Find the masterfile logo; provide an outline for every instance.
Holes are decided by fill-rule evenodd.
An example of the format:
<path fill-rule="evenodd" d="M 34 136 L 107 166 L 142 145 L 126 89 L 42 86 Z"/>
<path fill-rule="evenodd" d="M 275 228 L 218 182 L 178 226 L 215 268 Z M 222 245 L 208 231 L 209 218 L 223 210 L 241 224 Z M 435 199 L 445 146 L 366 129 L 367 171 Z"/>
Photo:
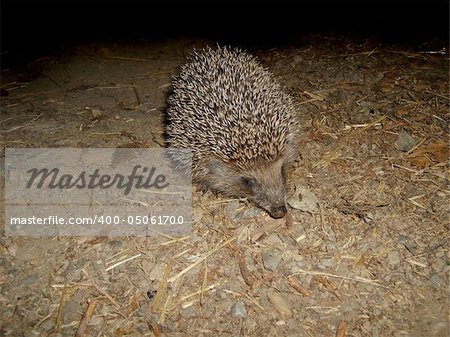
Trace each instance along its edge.
<path fill-rule="evenodd" d="M 190 230 L 192 209 L 191 197 L 192 187 L 190 177 L 175 168 L 165 149 L 139 149 L 122 148 L 118 149 L 6 149 L 5 168 L 5 231 L 6 235 L 47 236 L 59 236 L 63 235 L 78 236 L 142 236 L 160 234 L 183 234 Z"/>
<path fill-rule="evenodd" d="M 158 174 L 155 178 L 156 167 L 149 168 L 139 165 L 135 165 L 130 175 L 126 176 L 117 173 L 113 176 L 106 174 L 100 174 L 100 169 L 97 168 L 91 173 L 83 171 L 77 176 L 61 173 L 58 168 L 49 169 L 45 168 L 40 169 L 34 168 L 27 171 L 31 176 L 25 188 L 32 188 L 34 184 L 38 190 L 44 186 L 50 189 L 68 189 L 72 188 L 83 189 L 93 189 L 97 188 L 104 189 L 109 189 L 115 187 L 124 190 L 124 195 L 128 195 L 133 187 L 137 189 L 148 189 L 152 188 L 161 189 L 167 188 L 169 185 L 164 174 Z M 143 174 L 137 174 L 141 170 Z"/>

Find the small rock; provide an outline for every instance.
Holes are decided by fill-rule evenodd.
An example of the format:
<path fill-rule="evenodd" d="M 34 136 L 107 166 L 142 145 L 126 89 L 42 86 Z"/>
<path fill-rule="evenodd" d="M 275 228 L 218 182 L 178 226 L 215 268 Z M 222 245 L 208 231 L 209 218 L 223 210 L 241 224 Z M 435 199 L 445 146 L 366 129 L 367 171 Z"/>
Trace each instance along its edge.
<path fill-rule="evenodd" d="M 120 249 L 124 244 L 125 243 L 121 240 L 111 240 L 113 241 L 108 241 L 108 244 L 111 248 L 116 249 Z"/>
<path fill-rule="evenodd" d="M 390 251 L 387 256 L 388 264 L 393 265 L 395 265 L 399 263 L 400 261 L 400 256 L 398 252 L 396 251 Z"/>
<path fill-rule="evenodd" d="M 316 213 L 318 212 L 318 199 L 313 193 L 303 186 L 297 185 L 295 188 L 295 194 L 287 199 L 287 203 L 294 209 L 298 209 L 305 212 Z"/>
<path fill-rule="evenodd" d="M 223 300 L 227 298 L 227 293 L 224 291 L 222 290 L 217 292 L 217 296 L 222 300 Z"/>
<path fill-rule="evenodd" d="M 242 204 L 238 201 L 240 200 L 233 200 L 229 202 L 228 202 L 226 206 L 224 208 L 224 213 L 226 217 L 230 220 L 237 222 L 239 222 L 245 219 L 252 218 L 256 216 L 259 216 L 263 212 L 260 208 L 256 207 L 249 208 L 242 211 Z"/>
<path fill-rule="evenodd" d="M 407 152 L 413 148 L 416 143 L 415 139 L 407 133 L 403 131 L 401 132 L 400 132 L 396 141 L 395 140 L 395 145 L 399 150 L 403 152 Z"/>
<path fill-rule="evenodd" d="M 434 271 L 440 273 L 440 272 L 444 273 L 444 269 L 446 268 L 447 263 L 445 259 L 437 257 L 432 260 L 432 264 L 431 265 Z"/>
<path fill-rule="evenodd" d="M 250 231 L 248 227 L 241 226 L 236 229 L 236 235 L 238 244 L 239 243 L 247 242 L 249 240 L 251 232 Z"/>
<path fill-rule="evenodd" d="M 402 243 L 404 243 L 410 240 L 410 239 L 407 235 L 401 234 L 397 235 L 397 239 L 396 237 L 397 242 Z"/>
<path fill-rule="evenodd" d="M 264 244 L 265 243 L 272 246 L 276 246 L 280 247 L 284 245 L 283 241 L 280 238 L 278 234 L 274 233 L 272 233 L 264 240 Z"/>
<path fill-rule="evenodd" d="M 335 258 L 332 258 L 326 257 L 322 259 L 320 263 L 322 265 L 320 266 L 326 267 L 323 269 L 329 269 L 335 267 L 336 263 L 334 259 Z"/>
<path fill-rule="evenodd" d="M 244 303 L 241 301 L 237 301 L 236 304 L 235 302 L 231 308 L 231 313 L 233 317 L 240 318 L 244 318 L 248 315 L 247 314 Z"/>
<path fill-rule="evenodd" d="M 280 252 L 276 251 L 266 251 L 268 252 L 263 252 L 262 255 L 264 267 L 268 270 L 272 271 L 276 270 L 282 259 Z"/>
<path fill-rule="evenodd" d="M 253 207 L 249 209 L 247 209 L 245 210 L 242 216 L 242 219 L 246 219 L 251 218 L 258 216 L 259 216 L 265 212 L 261 209 L 257 207 Z"/>
<path fill-rule="evenodd" d="M 237 210 L 240 206 L 240 204 L 239 200 L 235 199 L 227 203 L 224 208 L 224 212 L 227 217 L 232 217 L 236 214 Z"/>
<path fill-rule="evenodd" d="M 373 221 L 375 216 L 373 212 L 369 211 L 364 214 L 363 215 L 363 219 L 365 223 L 369 224 Z"/>
<path fill-rule="evenodd" d="M 83 309 L 80 304 L 74 301 L 69 301 L 71 302 L 66 303 L 62 311 L 62 322 L 65 324 L 69 324 L 73 322 L 77 322 L 81 319 L 83 311 Z"/>
<path fill-rule="evenodd" d="M 88 108 L 92 114 L 93 117 L 96 118 L 100 117 L 103 113 L 101 109 L 97 108 Z"/>
<path fill-rule="evenodd" d="M 185 319 L 190 319 L 196 317 L 196 313 L 192 306 L 185 308 L 181 310 L 181 316 Z"/>
<path fill-rule="evenodd" d="M 34 285 L 39 283 L 40 277 L 38 274 L 33 274 L 26 277 L 21 280 L 21 286 L 29 286 Z"/>
<path fill-rule="evenodd" d="M 432 286 L 437 288 L 441 286 L 441 279 L 437 273 L 433 272 L 430 278 L 430 283 L 431 281 Z"/>

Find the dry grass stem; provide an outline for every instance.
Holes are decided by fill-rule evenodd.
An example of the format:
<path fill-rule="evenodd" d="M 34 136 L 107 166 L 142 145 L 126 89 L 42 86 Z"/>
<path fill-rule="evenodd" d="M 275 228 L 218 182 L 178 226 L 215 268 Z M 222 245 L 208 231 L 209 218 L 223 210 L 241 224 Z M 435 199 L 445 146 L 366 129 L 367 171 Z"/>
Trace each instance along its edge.
<path fill-rule="evenodd" d="M 141 256 L 142 254 L 138 253 L 140 254 L 137 254 L 124 260 L 118 262 L 111 266 L 107 268 L 106 267 L 106 271 L 108 271 L 117 267 L 132 260 L 137 258 Z"/>
<path fill-rule="evenodd" d="M 181 272 L 174 276 L 169 279 L 168 282 L 171 283 L 173 282 L 181 276 L 185 274 L 195 267 L 201 263 L 207 258 L 212 255 L 219 250 L 229 244 L 237 238 L 235 237 L 231 237 L 233 238 L 229 239 L 224 242 L 220 243 L 214 248 L 210 251 L 206 253 L 202 256 L 195 262 L 181 271 Z"/>
<path fill-rule="evenodd" d="M 94 282 L 92 285 L 96 290 L 106 298 L 118 309 L 120 308 L 120 304 L 110 295 L 104 290 Z"/>
<path fill-rule="evenodd" d="M 165 299 L 168 285 L 168 278 L 172 269 L 172 264 L 170 263 L 166 265 L 162 278 L 160 280 L 156 294 L 156 295 L 153 301 L 153 308 L 156 312 L 157 311 L 161 310 L 164 299 Z"/>
<path fill-rule="evenodd" d="M 201 295 L 202 295 L 203 292 L 209 291 L 220 285 L 220 283 L 216 283 L 205 287 L 203 287 L 199 290 L 195 292 L 185 296 L 181 298 L 178 302 L 181 303 L 189 299 L 194 296 Z"/>
<path fill-rule="evenodd" d="M 309 271 L 300 269 L 295 273 L 289 276 L 293 276 L 301 274 L 305 274 L 317 276 L 322 276 L 329 277 L 338 278 L 346 280 L 350 280 L 369 284 L 380 287 L 386 287 L 378 283 L 380 281 L 368 279 L 362 277 L 356 276 L 352 277 L 346 276 L 337 275 L 328 273 L 313 271 Z"/>

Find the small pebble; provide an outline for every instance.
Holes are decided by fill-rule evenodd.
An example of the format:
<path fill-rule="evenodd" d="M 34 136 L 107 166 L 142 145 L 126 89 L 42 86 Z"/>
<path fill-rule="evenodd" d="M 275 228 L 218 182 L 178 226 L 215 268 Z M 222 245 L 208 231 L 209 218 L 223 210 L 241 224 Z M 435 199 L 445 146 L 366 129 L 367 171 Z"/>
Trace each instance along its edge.
<path fill-rule="evenodd" d="M 334 259 L 332 258 L 323 258 L 321 261 L 320 265 L 327 268 L 331 268 L 335 267 L 336 263 Z"/>
<path fill-rule="evenodd" d="M 410 240 L 410 238 L 406 235 L 402 234 L 398 234 L 400 235 L 397 235 L 397 242 L 402 243 L 404 243 Z"/>
<path fill-rule="evenodd" d="M 319 209 L 318 205 L 319 201 L 315 194 L 310 191 L 305 187 L 298 185 L 295 188 L 295 194 L 287 199 L 287 202 L 292 208 L 301 210 L 302 211 L 312 213 L 317 213 Z"/>
<path fill-rule="evenodd" d="M 264 267 L 268 270 L 272 271 L 276 270 L 282 259 L 281 252 L 275 251 L 266 251 L 268 252 L 263 252 L 262 255 Z"/>
<path fill-rule="evenodd" d="M 189 307 L 181 310 L 181 316 L 185 319 L 190 319 L 195 317 L 196 316 L 196 312 L 194 311 L 193 307 Z"/>
<path fill-rule="evenodd" d="M 248 315 L 247 314 L 244 303 L 241 301 L 237 301 L 236 304 L 235 302 L 231 308 L 231 313 L 233 317 L 240 318 L 244 318 Z"/>
<path fill-rule="evenodd" d="M 82 306 L 78 303 L 74 301 L 70 301 L 65 304 L 63 309 L 61 313 L 62 321 L 65 324 L 69 324 L 73 322 L 77 322 L 81 319 L 83 311 L 83 310 Z"/>
<path fill-rule="evenodd" d="M 246 219 L 251 218 L 258 216 L 260 216 L 264 211 L 257 207 L 253 207 L 249 209 L 247 209 L 245 210 L 242 216 L 242 219 Z"/>
<path fill-rule="evenodd" d="M 284 243 L 283 242 L 280 238 L 278 234 L 274 233 L 271 233 L 264 241 L 264 243 L 275 247 L 279 247 L 283 246 Z"/>
<path fill-rule="evenodd" d="M 403 131 L 401 132 L 400 132 L 395 143 L 396 147 L 401 151 L 403 152 L 407 152 L 413 148 L 416 143 L 415 139 L 407 133 Z"/>
<path fill-rule="evenodd" d="M 446 193 L 445 193 L 441 191 L 437 191 L 436 194 L 437 196 L 442 197 L 446 197 Z"/>
<path fill-rule="evenodd" d="M 430 278 L 430 283 L 431 281 L 432 286 L 437 287 L 441 286 L 441 279 L 438 274 L 437 274 L 433 272 Z"/>
<path fill-rule="evenodd" d="M 239 200 L 235 199 L 236 200 L 232 200 L 227 203 L 224 208 L 224 212 L 229 218 L 229 216 L 234 217 L 235 214 L 240 206 L 240 204 Z"/>

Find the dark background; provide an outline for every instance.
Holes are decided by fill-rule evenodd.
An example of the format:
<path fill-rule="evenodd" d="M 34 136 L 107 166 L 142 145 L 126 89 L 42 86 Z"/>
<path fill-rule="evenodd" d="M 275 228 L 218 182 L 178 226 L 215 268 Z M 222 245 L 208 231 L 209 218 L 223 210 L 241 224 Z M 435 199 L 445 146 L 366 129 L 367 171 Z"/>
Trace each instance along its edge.
<path fill-rule="evenodd" d="M 53 0 L 1 0 L 1 47 L 2 65 L 24 62 L 42 54 L 56 52 L 67 49 L 74 44 L 82 42 L 115 41 L 133 39 L 161 39 L 183 37 L 212 39 L 221 42 L 250 46 L 261 46 L 268 47 L 294 43 L 309 33 L 344 35 L 358 39 L 375 38 L 387 43 L 406 44 L 413 49 L 430 48 L 434 45 L 448 46 L 449 24 L 449 5 L 447 0 L 426 0 L 420 1 L 402 0 L 380 1 L 370 0 L 348 1 L 297 1 L 215 0 L 206 1 L 140 0 L 117 1 L 107 0 Z"/>

